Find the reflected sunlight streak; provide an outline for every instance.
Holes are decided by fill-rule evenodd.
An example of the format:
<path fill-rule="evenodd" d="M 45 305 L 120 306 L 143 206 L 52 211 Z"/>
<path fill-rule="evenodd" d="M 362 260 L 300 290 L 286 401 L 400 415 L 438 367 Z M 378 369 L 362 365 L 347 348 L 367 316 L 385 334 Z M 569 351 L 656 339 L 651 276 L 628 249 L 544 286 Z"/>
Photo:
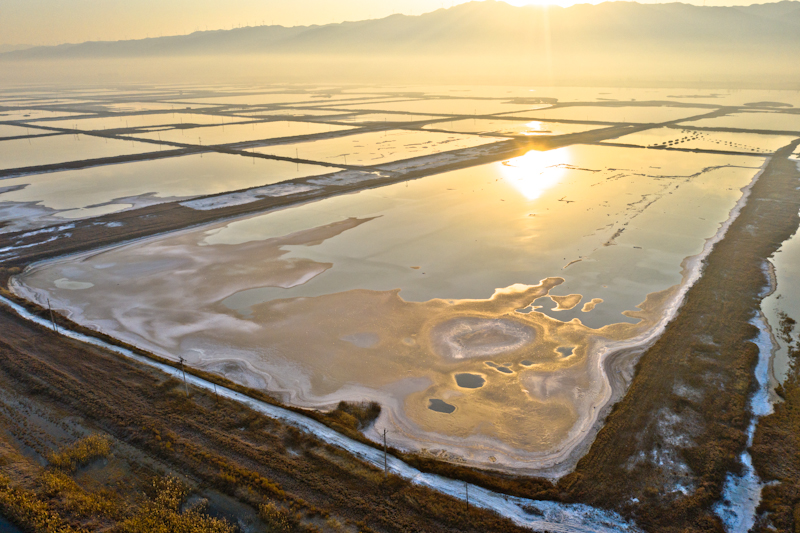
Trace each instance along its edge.
<path fill-rule="evenodd" d="M 502 168 L 503 177 L 508 181 L 528 200 L 534 200 L 538 198 L 548 189 L 559 183 L 568 170 L 571 160 L 569 147 L 565 147 L 554 150 L 546 151 L 532 151 L 523 156 L 504 162 Z"/>

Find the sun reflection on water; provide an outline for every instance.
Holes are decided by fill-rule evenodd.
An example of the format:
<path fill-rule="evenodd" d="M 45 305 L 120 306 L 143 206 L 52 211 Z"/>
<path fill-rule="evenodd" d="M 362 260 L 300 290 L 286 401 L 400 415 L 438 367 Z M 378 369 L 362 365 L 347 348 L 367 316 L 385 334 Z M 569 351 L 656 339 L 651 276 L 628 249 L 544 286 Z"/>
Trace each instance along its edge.
<path fill-rule="evenodd" d="M 523 132 L 526 135 L 544 135 L 550 132 L 544 128 L 544 124 L 539 121 L 532 121 L 524 125 L 529 129 Z"/>
<path fill-rule="evenodd" d="M 504 178 L 511 184 L 528 200 L 534 200 L 538 198 L 548 189 L 558 184 L 567 172 L 571 162 L 571 154 L 569 146 L 558 149 L 547 151 L 532 151 L 522 156 L 503 163 L 502 170 Z"/>

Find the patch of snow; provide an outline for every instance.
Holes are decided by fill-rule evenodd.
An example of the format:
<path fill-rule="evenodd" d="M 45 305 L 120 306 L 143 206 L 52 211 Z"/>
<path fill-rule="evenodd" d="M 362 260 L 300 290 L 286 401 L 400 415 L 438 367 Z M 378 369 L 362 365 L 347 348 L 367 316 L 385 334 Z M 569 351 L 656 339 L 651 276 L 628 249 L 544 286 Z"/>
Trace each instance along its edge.
<path fill-rule="evenodd" d="M 70 230 L 75 228 L 75 223 L 63 225 L 62 226 L 52 227 L 42 229 L 25 233 L 19 237 L 21 238 L 25 238 L 41 234 L 48 233 L 65 231 Z"/>
<path fill-rule="evenodd" d="M 11 246 L 3 248 L 0 248 L 0 253 L 10 251 L 28 248 L 36 246 L 54 241 L 61 237 L 61 235 L 56 235 L 46 240 L 26 245 L 16 246 Z M 71 233 L 67 233 L 62 236 L 67 237 L 71 236 Z"/>
<path fill-rule="evenodd" d="M 385 178 L 391 175 L 387 173 L 347 170 L 326 177 L 309 180 L 309 182 L 317 185 L 326 186 L 334 185 L 335 186 L 349 185 L 381 178 Z"/>
<path fill-rule="evenodd" d="M 239 192 L 225 194 L 217 196 L 186 201 L 179 204 L 196 210 L 210 210 L 250 203 L 268 197 L 278 197 L 307 192 L 319 189 L 317 186 L 298 184 L 277 184 L 260 187 Z"/>

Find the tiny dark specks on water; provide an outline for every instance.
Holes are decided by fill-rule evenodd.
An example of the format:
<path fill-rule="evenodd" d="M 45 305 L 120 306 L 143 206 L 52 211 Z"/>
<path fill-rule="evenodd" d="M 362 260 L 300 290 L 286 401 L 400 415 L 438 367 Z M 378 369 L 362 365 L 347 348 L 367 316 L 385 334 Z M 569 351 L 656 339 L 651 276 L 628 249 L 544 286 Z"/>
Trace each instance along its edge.
<path fill-rule="evenodd" d="M 429 403 L 428 408 L 431 410 L 442 413 L 449 414 L 453 413 L 456 409 L 455 406 L 449 404 L 439 399 L 429 399 Z"/>

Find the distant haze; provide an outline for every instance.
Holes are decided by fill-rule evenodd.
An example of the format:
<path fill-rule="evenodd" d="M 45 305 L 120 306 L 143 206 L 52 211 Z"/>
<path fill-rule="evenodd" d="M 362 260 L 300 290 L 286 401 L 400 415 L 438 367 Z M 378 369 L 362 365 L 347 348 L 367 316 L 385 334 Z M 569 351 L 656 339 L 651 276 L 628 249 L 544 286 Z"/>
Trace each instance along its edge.
<path fill-rule="evenodd" d="M 394 14 L 416 15 L 460 4 L 468 0 L 229 0 L 223 2 L 216 0 L 1 0 L 0 5 L 0 45 L 51 45 L 98 40 L 106 41 L 186 34 L 198 30 L 210 30 L 259 25 L 316 25 L 381 18 Z M 508 0 L 509 4 L 518 5 L 549 3 L 564 6 L 576 4 L 596 4 L 601 0 Z M 740 5 L 751 2 L 744 0 L 684 0 L 685 3 L 701 5 Z M 659 0 L 644 0 L 639 3 L 655 3 Z"/>
<path fill-rule="evenodd" d="M 259 26 L 194 32 L 188 35 L 31 48 L 0 54 L 0 85 L 34 82 L 89 83 L 165 82 L 250 83 L 302 82 L 307 83 L 346 82 L 385 84 L 435 83 L 439 84 L 661 86 L 734 88 L 752 87 L 800 89 L 800 77 L 796 59 L 800 54 L 800 2 L 786 2 L 738 7 L 704 7 L 680 3 L 646 4 L 623 2 L 575 5 L 567 8 L 530 5 L 520 8 L 502 2 L 486 1 L 466 3 L 418 16 L 393 15 L 380 19 L 312 26 Z"/>

